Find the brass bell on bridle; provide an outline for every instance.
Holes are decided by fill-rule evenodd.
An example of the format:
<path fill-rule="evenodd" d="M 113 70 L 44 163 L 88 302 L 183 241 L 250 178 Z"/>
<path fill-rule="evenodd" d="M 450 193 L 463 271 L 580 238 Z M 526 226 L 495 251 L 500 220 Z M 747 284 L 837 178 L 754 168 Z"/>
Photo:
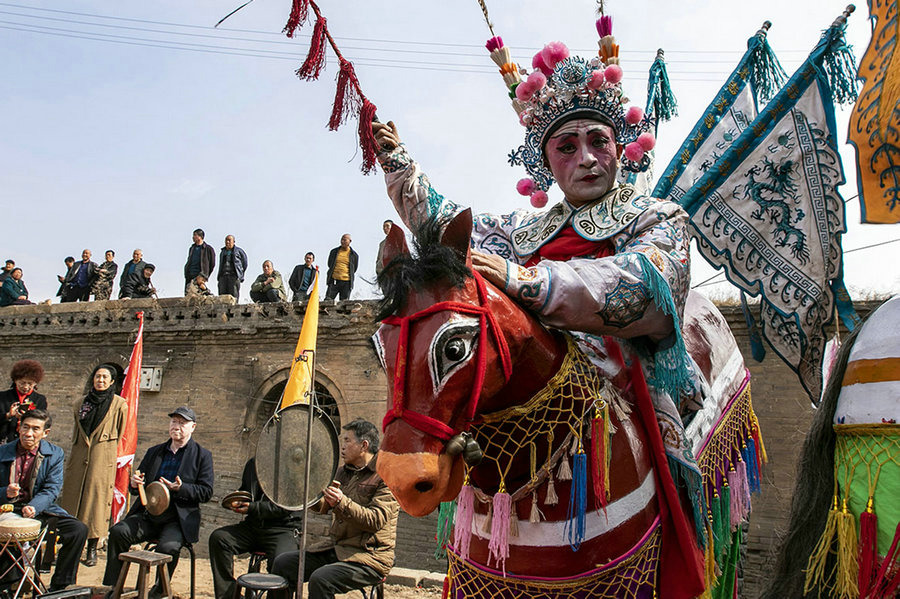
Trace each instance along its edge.
<path fill-rule="evenodd" d="M 480 447 L 469 432 L 463 432 L 453 436 L 446 444 L 445 450 L 448 455 L 454 456 L 462 454 L 463 459 L 468 466 L 473 467 L 479 464 L 483 458 L 483 453 Z"/>

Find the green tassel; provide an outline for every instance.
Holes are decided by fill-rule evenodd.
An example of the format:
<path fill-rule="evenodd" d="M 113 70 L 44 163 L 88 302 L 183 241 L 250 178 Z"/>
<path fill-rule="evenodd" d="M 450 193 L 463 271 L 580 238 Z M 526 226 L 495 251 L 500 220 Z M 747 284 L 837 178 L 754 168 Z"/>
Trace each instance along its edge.
<path fill-rule="evenodd" d="M 766 103 L 775 96 L 780 88 L 787 81 L 787 76 L 766 38 L 766 32 L 768 27 L 764 26 L 753 38 L 747 41 L 750 52 L 748 66 L 750 70 L 750 81 L 759 103 Z"/>
<path fill-rule="evenodd" d="M 639 253 L 635 253 L 641 268 L 642 282 L 649 292 L 654 303 L 664 314 L 672 316 L 674 325 L 673 335 L 674 341 L 666 348 L 657 350 L 654 355 L 654 370 L 649 382 L 657 388 L 669 394 L 676 406 L 680 405 L 682 391 L 688 392 L 692 386 L 690 363 L 682 336 L 679 316 L 667 281 L 645 255 Z"/>
<path fill-rule="evenodd" d="M 698 543 L 701 549 L 705 549 L 707 541 L 706 534 L 706 520 L 704 516 L 706 508 L 702 475 L 699 471 L 690 468 L 667 456 L 668 465 L 676 484 L 685 489 L 690 500 Z"/>
<path fill-rule="evenodd" d="M 855 61 L 851 46 L 847 43 L 845 36 L 845 24 L 833 26 L 826 34 L 833 38 L 824 57 L 824 66 L 828 82 L 831 89 L 834 101 L 839 104 L 853 104 L 858 98 L 858 82 Z"/>
<path fill-rule="evenodd" d="M 720 567 L 720 571 L 724 567 L 727 556 L 731 546 L 732 535 L 731 532 L 731 526 L 730 497 L 731 491 L 729 486 L 726 483 L 721 490 L 721 501 L 719 507 L 719 525 L 720 527 L 719 538 L 723 541 L 721 547 L 717 547 L 717 562 Z"/>
<path fill-rule="evenodd" d="M 449 502 L 442 502 L 439 507 L 436 538 L 437 546 L 434 552 L 434 559 L 439 560 L 446 558 L 446 547 L 449 541 L 454 523 L 457 505 L 454 500 Z"/>
<path fill-rule="evenodd" d="M 677 101 L 672 91 L 665 64 L 663 50 L 659 49 L 655 60 L 651 66 L 649 74 L 646 112 L 656 117 L 658 121 L 668 121 L 678 115 L 677 108 Z"/>

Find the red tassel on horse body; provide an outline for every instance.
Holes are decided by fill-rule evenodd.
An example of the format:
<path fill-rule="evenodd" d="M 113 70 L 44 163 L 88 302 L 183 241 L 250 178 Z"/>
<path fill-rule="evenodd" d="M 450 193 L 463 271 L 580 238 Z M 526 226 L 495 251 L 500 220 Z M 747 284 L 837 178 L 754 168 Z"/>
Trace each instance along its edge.
<path fill-rule="evenodd" d="M 300 78 L 308 81 L 318 79 L 325 65 L 326 53 L 326 20 L 323 16 L 319 16 L 316 21 L 313 32 L 309 52 L 304 62 L 301 66 L 295 73 Z"/>
<path fill-rule="evenodd" d="M 310 0 L 293 0 L 289 18 L 282 32 L 292 39 L 296 31 L 307 19 Z"/>
<path fill-rule="evenodd" d="M 361 100 L 358 89 L 358 83 L 352 63 L 340 57 L 340 69 L 337 78 L 337 88 L 331 116 L 328 125 L 329 130 L 336 131 L 346 120 L 349 113 L 357 111 Z"/>
<path fill-rule="evenodd" d="M 608 502 L 609 492 L 608 468 L 609 464 L 608 412 L 607 404 L 601 400 L 603 407 L 595 404 L 595 415 L 591 422 L 591 430 L 592 450 L 591 454 L 592 462 L 591 471 L 592 483 L 595 505 L 598 509 L 605 508 Z"/>
<path fill-rule="evenodd" d="M 358 133 L 359 142 L 363 155 L 363 159 L 361 169 L 364 174 L 368 174 L 374 170 L 377 151 L 378 147 L 372 129 L 372 124 L 376 115 L 376 106 L 367 99 L 363 97 L 363 104 L 359 114 Z"/>
<path fill-rule="evenodd" d="M 859 569 L 858 574 L 859 597 L 867 597 L 872 587 L 876 570 L 877 552 L 877 517 L 874 511 L 873 498 L 870 497 L 866 508 L 860 516 L 860 534 L 858 552 Z"/>

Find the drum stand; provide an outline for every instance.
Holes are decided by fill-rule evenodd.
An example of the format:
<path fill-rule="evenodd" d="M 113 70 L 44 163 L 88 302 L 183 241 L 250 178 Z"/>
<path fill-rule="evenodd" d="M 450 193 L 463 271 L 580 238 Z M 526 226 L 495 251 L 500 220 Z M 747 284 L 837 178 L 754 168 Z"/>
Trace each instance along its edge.
<path fill-rule="evenodd" d="M 13 536 L 7 537 L 0 548 L 0 557 L 6 556 L 14 562 L 0 574 L 0 578 L 4 577 L 16 567 L 23 573 L 12 599 L 16 599 L 22 595 L 26 582 L 30 585 L 32 592 L 36 594 L 45 594 L 47 589 L 40 577 L 38 566 L 33 559 L 38 555 L 38 550 L 43 542 L 48 530 L 48 526 L 43 526 L 37 537 L 29 539 L 20 539 Z"/>

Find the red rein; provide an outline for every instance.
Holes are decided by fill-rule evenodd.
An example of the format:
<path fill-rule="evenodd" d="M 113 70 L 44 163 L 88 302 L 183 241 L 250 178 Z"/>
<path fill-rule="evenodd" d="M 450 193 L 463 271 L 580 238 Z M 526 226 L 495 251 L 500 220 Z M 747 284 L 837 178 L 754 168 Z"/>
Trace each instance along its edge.
<path fill-rule="evenodd" d="M 384 324 L 400 327 L 400 337 L 398 342 L 393 387 L 392 407 L 387 413 L 383 421 L 383 430 L 393 421 L 399 419 L 420 431 L 446 441 L 462 430 L 466 430 L 474 418 L 486 373 L 486 354 L 489 328 L 500 356 L 505 380 L 509 380 L 512 373 L 511 355 L 504 336 L 493 314 L 487 305 L 484 280 L 478 273 L 474 273 L 478 297 L 479 305 L 450 301 L 440 302 L 409 316 L 402 317 L 392 316 L 382 320 Z M 479 316 L 479 332 L 475 381 L 464 415 L 465 429 L 458 430 L 432 417 L 408 409 L 405 391 L 408 360 L 408 342 L 411 323 L 441 311 L 450 311 Z"/>

